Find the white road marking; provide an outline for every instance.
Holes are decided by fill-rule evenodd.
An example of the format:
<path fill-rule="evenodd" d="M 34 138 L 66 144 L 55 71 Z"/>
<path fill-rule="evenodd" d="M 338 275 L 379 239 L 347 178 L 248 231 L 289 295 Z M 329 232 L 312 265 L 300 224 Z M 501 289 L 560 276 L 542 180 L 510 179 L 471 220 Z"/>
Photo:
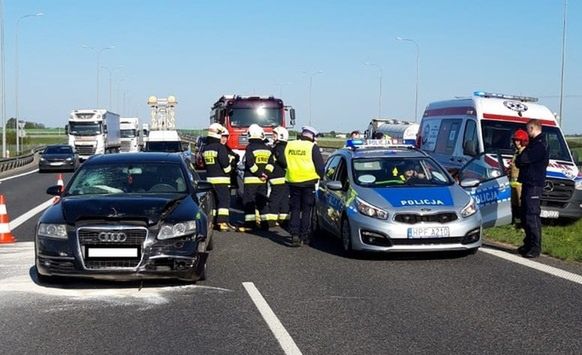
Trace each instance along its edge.
<path fill-rule="evenodd" d="M 51 199 L 37 206 L 20 216 L 16 218 L 11 222 L 9 224 L 11 230 L 13 230 L 25 222 L 39 213 L 43 211 L 47 208 L 53 203 L 53 199 L 51 197 Z"/>
<path fill-rule="evenodd" d="M 290 335 L 277 317 L 261 294 L 252 282 L 243 282 L 242 284 L 269 327 L 285 353 L 286 354 L 302 354 L 300 350 Z"/>
<path fill-rule="evenodd" d="M 38 167 L 37 169 L 24 173 L 17 175 L 12 176 L 0 179 L 0 182 L 6 181 L 12 179 L 24 176 L 34 173 L 38 172 Z"/>
<path fill-rule="evenodd" d="M 582 275 L 577 274 L 573 273 L 554 267 L 509 253 L 500 250 L 487 248 L 480 248 L 480 251 L 484 252 L 515 263 L 555 276 L 578 284 L 582 285 Z"/>

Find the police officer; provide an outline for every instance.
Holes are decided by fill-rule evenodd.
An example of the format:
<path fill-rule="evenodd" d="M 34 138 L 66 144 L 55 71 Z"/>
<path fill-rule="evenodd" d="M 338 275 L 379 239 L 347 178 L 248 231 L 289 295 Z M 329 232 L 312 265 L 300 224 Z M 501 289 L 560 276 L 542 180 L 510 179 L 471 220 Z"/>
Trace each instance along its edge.
<path fill-rule="evenodd" d="M 264 131 L 258 124 L 252 124 L 248 130 L 249 143 L 245 151 L 244 188 L 243 196 L 244 222 L 243 227 L 238 231 L 247 231 L 256 227 L 257 225 L 255 209 L 259 211 L 261 226 L 264 230 L 268 230 L 269 226 L 275 224 L 274 220 L 269 221 L 268 201 L 267 192 L 267 179 L 274 169 L 273 162 L 273 157 L 270 149 L 264 142 L 265 136 Z"/>
<path fill-rule="evenodd" d="M 541 214 L 540 200 L 545 181 L 546 171 L 549 161 L 549 154 L 547 144 L 542 133 L 542 127 L 540 121 L 535 119 L 530 119 L 526 126 L 529 137 L 529 142 L 526 148 L 517 156 L 515 165 L 520 169 L 519 173 L 518 180 L 522 185 L 521 206 L 522 210 L 521 216 L 523 225 L 525 232 L 524 245 L 517 249 L 523 257 L 530 258 L 534 258 L 539 256 L 541 252 Z"/>
<path fill-rule="evenodd" d="M 269 210 L 270 208 L 269 220 L 276 220 L 281 226 L 287 223 L 289 211 L 289 188 L 285 180 L 286 170 L 287 166 L 285 158 L 285 150 L 289 135 L 288 130 L 280 126 L 273 129 L 273 133 L 274 145 L 272 149 L 274 164 L 274 168 L 273 172 L 269 178 L 269 183 L 271 189 L 269 199 Z"/>
<path fill-rule="evenodd" d="M 207 174 L 207 180 L 213 185 L 216 197 L 216 202 L 217 208 L 213 211 L 216 218 L 216 224 L 218 229 L 222 231 L 227 231 L 232 229 L 229 222 L 230 191 L 229 186 L 232 167 L 230 163 L 228 153 L 225 145 L 221 144 L 221 137 L 226 128 L 217 123 L 213 123 L 208 127 L 207 139 L 207 143 L 202 150 L 202 155 Z"/>
<path fill-rule="evenodd" d="M 519 170 L 516 165 L 516 160 L 518 155 L 522 153 L 529 141 L 528 133 L 521 129 L 519 129 L 514 132 L 512 139 L 515 150 L 510 166 L 509 172 L 511 189 L 512 189 L 511 201 L 512 209 L 512 216 L 519 216 L 521 204 L 521 200 L 522 184 L 518 182 Z M 520 221 L 520 225 L 523 223 Z"/>
<path fill-rule="evenodd" d="M 231 167 L 230 178 L 230 189 L 237 189 L 238 187 L 237 173 L 236 169 L 240 159 L 239 155 L 234 152 L 227 144 L 229 136 L 229 131 L 225 128 L 221 136 L 221 143 L 225 146 L 229 158 L 229 162 Z"/>
<path fill-rule="evenodd" d="M 285 151 L 285 158 L 287 166 L 286 180 L 289 184 L 290 196 L 290 223 L 289 227 L 293 246 L 299 246 L 303 243 L 309 243 L 311 218 L 312 209 L 315 203 L 315 186 L 324 173 L 324 162 L 319 147 L 314 143 L 318 133 L 313 127 L 304 126 L 298 140 L 288 142 Z"/>

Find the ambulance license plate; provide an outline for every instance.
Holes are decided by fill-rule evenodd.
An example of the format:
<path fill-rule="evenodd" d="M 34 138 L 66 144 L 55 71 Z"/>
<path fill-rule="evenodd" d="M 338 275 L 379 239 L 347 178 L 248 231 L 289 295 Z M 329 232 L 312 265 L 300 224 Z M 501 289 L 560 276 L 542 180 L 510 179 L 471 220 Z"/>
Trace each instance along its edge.
<path fill-rule="evenodd" d="M 450 234 L 449 227 L 417 227 L 413 228 L 408 228 L 407 232 L 407 236 L 409 239 L 424 238 L 444 238 L 449 237 Z"/>
<path fill-rule="evenodd" d="M 543 210 L 542 208 L 540 215 L 541 218 L 552 218 L 554 219 L 559 218 L 559 211 Z"/>

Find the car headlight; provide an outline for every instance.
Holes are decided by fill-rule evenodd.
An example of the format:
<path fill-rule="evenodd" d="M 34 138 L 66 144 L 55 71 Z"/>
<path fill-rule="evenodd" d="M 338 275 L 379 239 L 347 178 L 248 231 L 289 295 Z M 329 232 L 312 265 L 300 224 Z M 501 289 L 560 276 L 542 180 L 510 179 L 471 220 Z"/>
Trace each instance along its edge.
<path fill-rule="evenodd" d="M 575 189 L 578 190 L 582 190 L 582 180 L 576 180 L 575 185 Z"/>
<path fill-rule="evenodd" d="M 356 197 L 355 201 L 355 205 L 358 211 L 362 214 L 371 217 L 385 220 L 388 219 L 388 212 L 387 212 L 368 203 L 357 197 Z"/>
<path fill-rule="evenodd" d="M 43 157 L 40 157 L 40 161 L 45 161 L 47 160 Z"/>
<path fill-rule="evenodd" d="M 162 240 L 174 238 L 196 233 L 196 221 L 192 220 L 191 221 L 187 221 L 174 224 L 165 224 L 161 227 L 157 237 L 158 240 Z"/>
<path fill-rule="evenodd" d="M 71 161 L 74 159 L 72 157 L 68 157 L 67 156 L 66 161 Z"/>
<path fill-rule="evenodd" d="M 477 212 L 477 204 L 476 204 L 474 199 L 471 197 L 471 199 L 467 205 L 465 206 L 461 212 L 461 216 L 464 218 L 471 216 Z"/>
<path fill-rule="evenodd" d="M 40 236 L 58 239 L 67 239 L 67 233 L 65 224 L 52 224 L 40 223 L 37 231 L 37 235 Z"/>

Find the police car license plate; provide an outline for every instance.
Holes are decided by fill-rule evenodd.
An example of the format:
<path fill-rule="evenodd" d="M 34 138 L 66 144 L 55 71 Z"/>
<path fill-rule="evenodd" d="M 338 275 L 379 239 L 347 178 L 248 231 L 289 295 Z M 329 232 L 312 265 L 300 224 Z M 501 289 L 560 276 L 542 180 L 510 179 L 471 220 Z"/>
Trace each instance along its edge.
<path fill-rule="evenodd" d="M 541 218 L 559 218 L 559 211 L 555 211 L 545 210 L 542 209 L 540 215 Z"/>
<path fill-rule="evenodd" d="M 87 257 L 90 258 L 139 258 L 139 250 L 137 247 L 121 248 L 105 248 L 91 247 L 87 247 Z"/>
<path fill-rule="evenodd" d="M 418 227 L 414 228 L 408 228 L 407 232 L 407 236 L 409 239 L 422 238 L 444 238 L 449 237 L 450 234 L 449 227 Z"/>

